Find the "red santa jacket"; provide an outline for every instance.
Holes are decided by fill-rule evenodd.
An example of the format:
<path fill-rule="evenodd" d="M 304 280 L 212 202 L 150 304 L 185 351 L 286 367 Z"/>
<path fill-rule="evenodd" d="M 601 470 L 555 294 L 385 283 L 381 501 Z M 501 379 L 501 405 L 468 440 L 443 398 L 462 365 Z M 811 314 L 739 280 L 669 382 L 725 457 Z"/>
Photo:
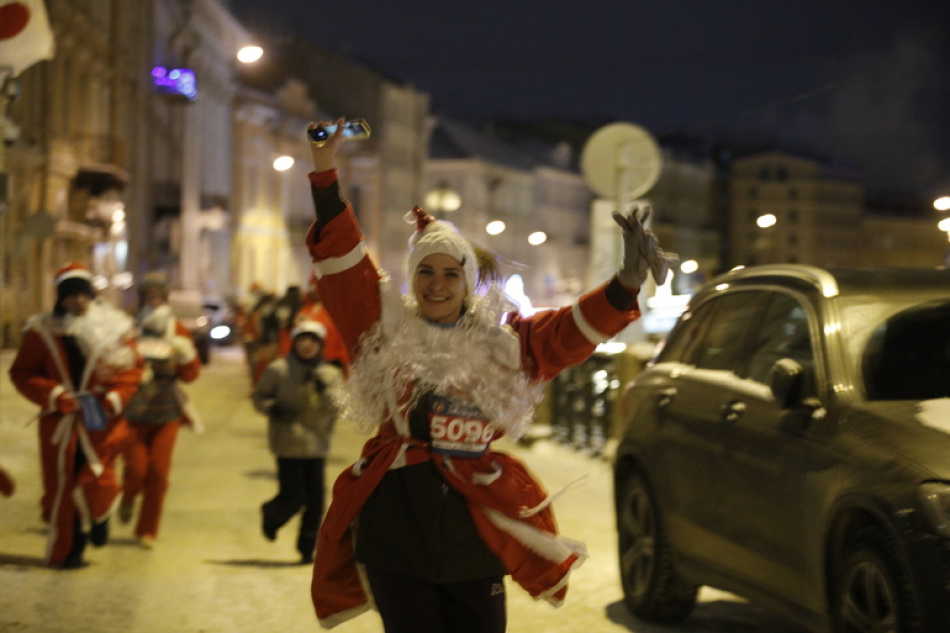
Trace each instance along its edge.
<path fill-rule="evenodd" d="M 391 420 L 380 420 L 380 432 L 365 445 L 361 459 L 341 474 L 334 485 L 333 498 L 319 536 L 311 590 L 317 618 L 328 629 L 366 610 L 369 602 L 354 559 L 350 528 L 367 499 L 389 469 L 432 459 L 445 466 L 446 481 L 465 496 L 480 536 L 505 566 L 512 578 L 533 596 L 559 606 L 566 593 L 569 573 L 587 557 L 584 544 L 559 536 L 545 490 L 516 458 L 489 449 L 480 458 L 450 459 L 429 450 L 426 444 L 400 434 Z M 360 337 L 374 326 L 382 315 L 381 277 L 367 252 L 352 208 L 332 219 L 317 235 L 316 224 L 308 232 L 307 241 L 317 277 L 320 296 L 354 357 L 358 358 Z M 548 381 L 564 368 L 588 358 L 598 344 L 612 337 L 641 315 L 635 301 L 629 310 L 618 310 L 607 300 L 606 284 L 581 297 L 573 305 L 524 318 L 512 313 L 506 322 L 520 342 L 521 368 L 534 381 Z M 332 185 L 337 173 L 333 170 L 309 176 L 315 189 Z M 396 396 L 405 407 L 408 388 Z"/>
<path fill-rule="evenodd" d="M 95 395 L 105 411 L 111 411 L 114 417 L 109 421 L 110 427 L 117 423 L 119 415 L 138 388 L 143 371 L 141 358 L 134 352 L 134 339 L 128 339 L 125 343 L 130 361 L 126 366 L 99 371 L 94 366 L 97 359 L 86 359 L 91 366 L 88 370 L 86 380 L 81 384 L 74 386 L 68 372 L 68 360 L 61 336 L 56 333 L 52 315 L 46 314 L 29 320 L 22 342 L 9 372 L 12 382 L 22 395 L 41 407 L 41 416 L 45 419 L 57 419 L 62 417 L 56 410 L 56 398 L 65 391 L 89 391 Z M 98 461 L 95 455 L 87 455 L 92 465 Z M 99 438 L 101 434 L 92 434 L 92 438 Z"/>

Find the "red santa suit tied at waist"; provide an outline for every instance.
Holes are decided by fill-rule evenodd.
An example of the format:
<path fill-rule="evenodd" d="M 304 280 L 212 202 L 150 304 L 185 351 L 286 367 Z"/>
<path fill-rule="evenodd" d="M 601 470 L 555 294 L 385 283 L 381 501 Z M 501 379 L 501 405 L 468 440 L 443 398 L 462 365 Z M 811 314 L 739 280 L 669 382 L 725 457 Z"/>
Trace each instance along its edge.
<path fill-rule="evenodd" d="M 106 304 L 92 301 L 85 314 L 77 316 L 57 311 L 35 316 L 28 320 L 22 342 L 10 370 L 11 380 L 21 394 L 41 407 L 39 429 L 44 475 L 43 515 L 50 523 L 47 562 L 51 567 L 62 563 L 72 545 L 74 514 L 78 513 L 84 524 L 104 520 L 110 513 L 119 489 L 115 479 L 114 462 L 127 435 L 127 425 L 121 414 L 125 405 L 138 388 L 142 372 L 141 361 L 135 352 L 132 319 L 123 312 Z M 57 309 L 64 299 L 78 292 L 93 297 L 90 272 L 80 265 L 71 264 L 57 273 Z M 65 393 L 87 400 L 87 407 L 65 412 L 58 410 L 57 401 Z M 83 370 L 78 379 L 73 375 L 71 361 L 81 356 Z M 85 459 L 85 466 L 76 472 L 77 449 Z M 90 418 L 93 413 L 105 415 L 94 424 Z"/>
<path fill-rule="evenodd" d="M 524 317 L 513 311 L 498 289 L 467 298 L 465 313 L 454 328 L 441 329 L 418 317 L 411 297 L 400 297 L 398 289 L 382 276 L 367 253 L 353 211 L 348 207 L 320 228 L 315 224 L 306 235 L 321 298 L 354 358 L 348 383 L 349 393 L 343 417 L 364 430 L 379 429 L 365 445 L 360 460 L 341 474 L 334 485 L 332 502 L 320 532 L 311 589 L 319 624 L 328 629 L 368 609 L 370 603 L 355 562 L 351 527 L 368 499 L 388 471 L 433 460 L 447 483 L 464 496 L 481 539 L 502 562 L 513 579 L 534 597 L 559 605 L 566 595 L 569 573 L 587 557 L 584 544 L 559 535 L 546 491 L 520 461 L 491 447 L 491 441 L 506 434 L 516 437 L 525 431 L 544 384 L 566 367 L 584 361 L 596 348 L 641 315 L 635 301 L 624 311 L 608 301 L 606 284 L 579 298 L 573 305 Z M 434 394 L 436 405 L 430 411 L 429 428 L 433 443 L 411 438 L 407 416 L 425 392 Z M 310 175 L 315 193 L 336 183 L 336 170 Z"/>

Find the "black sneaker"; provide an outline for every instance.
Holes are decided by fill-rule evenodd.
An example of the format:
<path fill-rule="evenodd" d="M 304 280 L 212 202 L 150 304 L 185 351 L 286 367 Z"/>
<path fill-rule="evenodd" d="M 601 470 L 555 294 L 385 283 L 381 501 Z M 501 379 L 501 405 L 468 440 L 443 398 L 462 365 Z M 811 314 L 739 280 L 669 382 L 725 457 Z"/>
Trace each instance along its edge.
<path fill-rule="evenodd" d="M 93 523 L 90 534 L 90 540 L 93 545 L 97 547 L 101 547 L 107 544 L 109 536 L 109 520 L 108 519 L 97 523 Z"/>
<path fill-rule="evenodd" d="M 78 569 L 86 565 L 83 559 L 83 555 L 86 545 L 86 536 L 81 530 L 78 518 L 74 523 L 73 542 L 70 550 L 58 569 L 69 570 Z"/>
<path fill-rule="evenodd" d="M 62 570 L 72 570 L 79 569 L 87 565 L 83 558 L 81 553 L 77 554 L 70 552 L 59 567 Z"/>
<path fill-rule="evenodd" d="M 314 554 L 316 546 L 316 535 L 302 534 L 298 536 L 297 545 L 297 549 L 301 556 L 301 564 L 312 564 L 314 560 Z"/>
<path fill-rule="evenodd" d="M 277 528 L 268 523 L 266 510 L 264 506 L 261 506 L 261 524 L 263 535 L 267 540 L 272 542 L 276 540 L 277 536 Z"/>

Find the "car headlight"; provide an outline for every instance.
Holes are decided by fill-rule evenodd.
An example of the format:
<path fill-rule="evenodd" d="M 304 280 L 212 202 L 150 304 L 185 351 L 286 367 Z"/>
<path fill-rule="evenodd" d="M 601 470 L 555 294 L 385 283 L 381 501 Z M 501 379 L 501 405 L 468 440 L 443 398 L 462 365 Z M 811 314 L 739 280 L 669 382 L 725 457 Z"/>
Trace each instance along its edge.
<path fill-rule="evenodd" d="M 926 482 L 919 487 L 922 504 L 934 530 L 942 536 L 950 538 L 950 484 L 939 482 Z"/>

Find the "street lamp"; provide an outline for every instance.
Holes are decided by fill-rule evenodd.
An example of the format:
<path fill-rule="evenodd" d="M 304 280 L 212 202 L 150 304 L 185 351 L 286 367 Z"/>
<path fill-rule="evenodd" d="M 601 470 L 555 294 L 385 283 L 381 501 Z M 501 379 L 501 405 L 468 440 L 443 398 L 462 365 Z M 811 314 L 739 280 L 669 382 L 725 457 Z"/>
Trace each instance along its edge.
<path fill-rule="evenodd" d="M 294 158 L 288 155 L 283 155 L 276 158 L 273 162 L 273 168 L 277 171 L 285 171 L 289 169 L 293 166 L 295 162 Z"/>
<path fill-rule="evenodd" d="M 950 210 L 950 196 L 944 196 L 935 200 L 933 204 L 934 208 L 939 211 L 946 211 Z"/>
<path fill-rule="evenodd" d="M 495 220 L 490 222 L 486 226 L 486 232 L 490 235 L 498 235 L 505 231 L 506 225 L 503 221 L 499 220 Z"/>
<path fill-rule="evenodd" d="M 535 231 L 528 236 L 528 240 L 529 244 L 535 246 L 540 245 L 547 241 L 547 234 L 542 231 Z"/>
<path fill-rule="evenodd" d="M 257 62 L 263 56 L 263 50 L 260 46 L 252 45 L 248 45 L 243 47 L 238 51 L 237 56 L 238 61 L 245 64 Z"/>
<path fill-rule="evenodd" d="M 438 187 L 428 192 L 425 197 L 425 205 L 429 209 L 440 219 L 444 213 L 450 213 L 459 209 L 462 203 L 460 195 L 445 182 L 441 182 Z"/>

